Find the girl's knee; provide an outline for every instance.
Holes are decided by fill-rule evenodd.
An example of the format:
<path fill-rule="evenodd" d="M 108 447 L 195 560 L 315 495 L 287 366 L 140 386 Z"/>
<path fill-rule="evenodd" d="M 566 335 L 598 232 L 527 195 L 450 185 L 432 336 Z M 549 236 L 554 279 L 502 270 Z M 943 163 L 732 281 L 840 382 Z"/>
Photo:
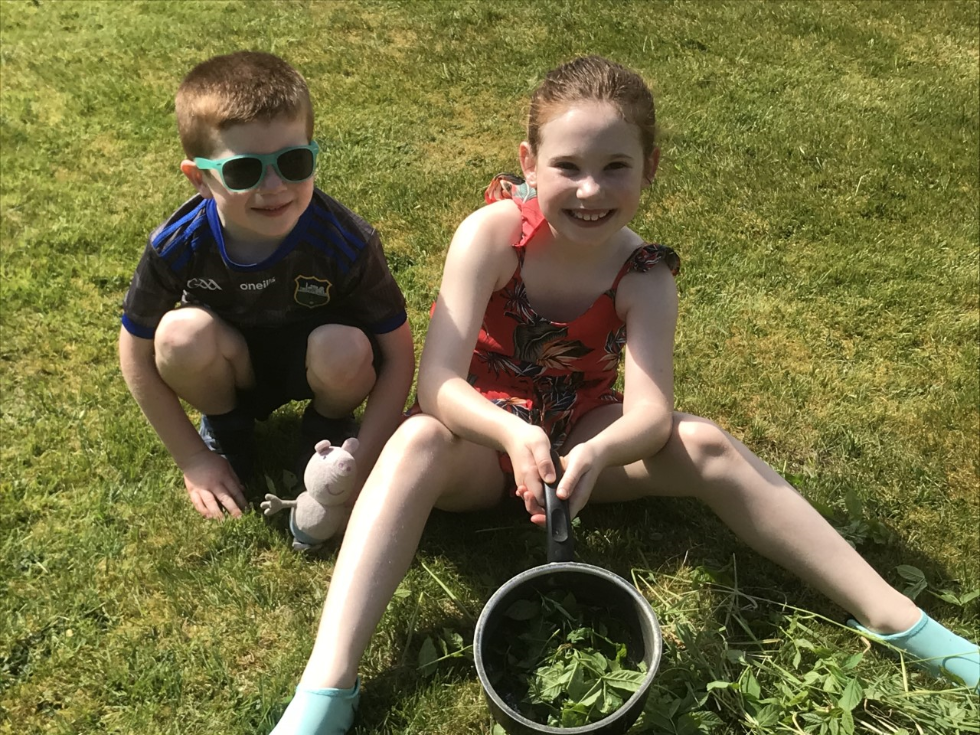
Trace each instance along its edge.
<path fill-rule="evenodd" d="M 411 417 L 404 421 L 395 432 L 385 447 L 406 456 L 424 456 L 430 461 L 451 448 L 454 442 L 454 435 L 439 421 L 433 417 L 424 414 L 420 414 Z"/>
<path fill-rule="evenodd" d="M 342 325 L 323 325 L 310 332 L 307 343 L 307 367 L 325 382 L 337 387 L 362 380 L 366 371 L 373 370 L 373 350 L 370 340 L 364 332 L 358 328 Z"/>
<path fill-rule="evenodd" d="M 705 479 L 724 476 L 731 462 L 737 458 L 731 436 L 715 423 L 699 417 L 681 417 L 675 419 L 672 436 L 672 440 L 679 443 L 685 455 Z"/>

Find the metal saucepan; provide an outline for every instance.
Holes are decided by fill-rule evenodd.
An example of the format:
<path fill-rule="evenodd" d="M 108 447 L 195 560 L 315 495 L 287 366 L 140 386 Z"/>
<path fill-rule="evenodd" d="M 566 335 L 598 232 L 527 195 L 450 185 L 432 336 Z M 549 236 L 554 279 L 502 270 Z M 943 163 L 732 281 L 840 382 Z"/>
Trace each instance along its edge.
<path fill-rule="evenodd" d="M 573 539 L 567 501 L 559 500 L 555 491 L 555 485 L 546 485 L 546 500 L 548 563 L 528 570 L 515 576 L 498 589 L 486 604 L 477 622 L 474 639 L 474 657 L 478 675 L 494 719 L 511 735 L 561 734 L 572 735 L 599 733 L 606 735 L 621 735 L 627 732 L 641 713 L 660 662 L 662 650 L 662 637 L 657 617 L 647 600 L 631 585 L 618 575 L 596 566 L 574 562 Z M 511 707 L 492 682 L 504 662 L 492 660 L 493 643 L 508 610 L 517 601 L 557 590 L 571 592 L 579 603 L 604 608 L 628 630 L 627 650 L 630 660 L 646 662 L 647 671 L 641 686 L 612 714 L 588 726 L 561 728 L 545 725 L 528 719 Z M 561 467 L 555 458 L 556 470 Z"/>

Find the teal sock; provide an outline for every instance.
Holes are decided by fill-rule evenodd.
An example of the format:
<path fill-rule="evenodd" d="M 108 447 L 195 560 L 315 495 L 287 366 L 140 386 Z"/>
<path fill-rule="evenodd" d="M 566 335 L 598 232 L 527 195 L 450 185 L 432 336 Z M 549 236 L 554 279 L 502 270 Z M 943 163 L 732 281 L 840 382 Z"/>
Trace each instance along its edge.
<path fill-rule="evenodd" d="M 351 689 L 328 688 L 324 689 L 315 689 L 298 686 L 294 697 L 283 714 L 277 725 L 270 735 L 345 735 L 352 725 L 360 694 L 360 683 L 359 678 Z"/>
<path fill-rule="evenodd" d="M 916 663 L 925 668 L 938 677 L 944 676 L 944 671 L 948 672 L 964 682 L 967 687 L 976 690 L 980 687 L 980 648 L 975 644 L 949 630 L 928 616 L 923 610 L 919 621 L 906 631 L 887 635 L 879 634 L 862 626 L 854 620 L 849 620 L 848 625 L 866 634 L 872 638 L 889 644 L 913 657 Z"/>

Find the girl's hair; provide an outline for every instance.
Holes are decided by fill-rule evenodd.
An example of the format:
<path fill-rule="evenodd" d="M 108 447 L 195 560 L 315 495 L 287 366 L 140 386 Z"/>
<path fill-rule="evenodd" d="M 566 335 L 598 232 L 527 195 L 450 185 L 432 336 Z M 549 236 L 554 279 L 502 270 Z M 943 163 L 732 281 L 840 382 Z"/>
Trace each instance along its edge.
<path fill-rule="evenodd" d="M 216 141 L 216 133 L 233 125 L 279 118 L 294 119 L 305 117 L 308 138 L 313 139 L 313 113 L 308 87 L 302 75 L 281 58 L 272 54 L 253 51 L 242 51 L 213 57 L 195 66 L 182 81 L 176 96 L 175 105 L 179 136 L 185 152 L 189 157 L 210 156 Z"/>
<path fill-rule="evenodd" d="M 608 102 L 616 106 L 626 121 L 635 125 L 639 130 L 644 155 L 649 157 L 655 148 L 655 104 L 652 94 L 643 79 L 633 71 L 600 56 L 593 55 L 574 59 L 550 71 L 532 94 L 527 130 L 527 139 L 532 152 L 536 152 L 540 143 L 540 128 L 554 116 L 556 109 L 580 101 Z"/>

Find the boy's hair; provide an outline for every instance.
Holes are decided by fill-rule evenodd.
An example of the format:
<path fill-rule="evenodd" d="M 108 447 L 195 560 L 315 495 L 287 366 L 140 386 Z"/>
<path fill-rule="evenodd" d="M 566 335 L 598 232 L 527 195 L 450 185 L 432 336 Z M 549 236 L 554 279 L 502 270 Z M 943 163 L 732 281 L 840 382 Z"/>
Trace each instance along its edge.
<path fill-rule="evenodd" d="M 216 142 L 215 133 L 234 125 L 283 117 L 294 119 L 305 116 L 308 138 L 312 140 L 313 114 L 308 87 L 302 75 L 282 59 L 272 54 L 254 51 L 243 51 L 214 57 L 195 66 L 182 81 L 176 96 L 175 105 L 179 136 L 185 153 L 189 158 L 210 156 Z"/>
<path fill-rule="evenodd" d="M 540 143 L 540 128 L 553 117 L 555 109 L 579 101 L 609 102 L 617 107 L 625 120 L 638 127 L 644 155 L 649 157 L 655 148 L 655 104 L 652 94 L 643 79 L 636 73 L 603 57 L 594 55 L 574 59 L 550 71 L 532 94 L 527 130 L 527 139 L 532 152 L 536 152 Z"/>

